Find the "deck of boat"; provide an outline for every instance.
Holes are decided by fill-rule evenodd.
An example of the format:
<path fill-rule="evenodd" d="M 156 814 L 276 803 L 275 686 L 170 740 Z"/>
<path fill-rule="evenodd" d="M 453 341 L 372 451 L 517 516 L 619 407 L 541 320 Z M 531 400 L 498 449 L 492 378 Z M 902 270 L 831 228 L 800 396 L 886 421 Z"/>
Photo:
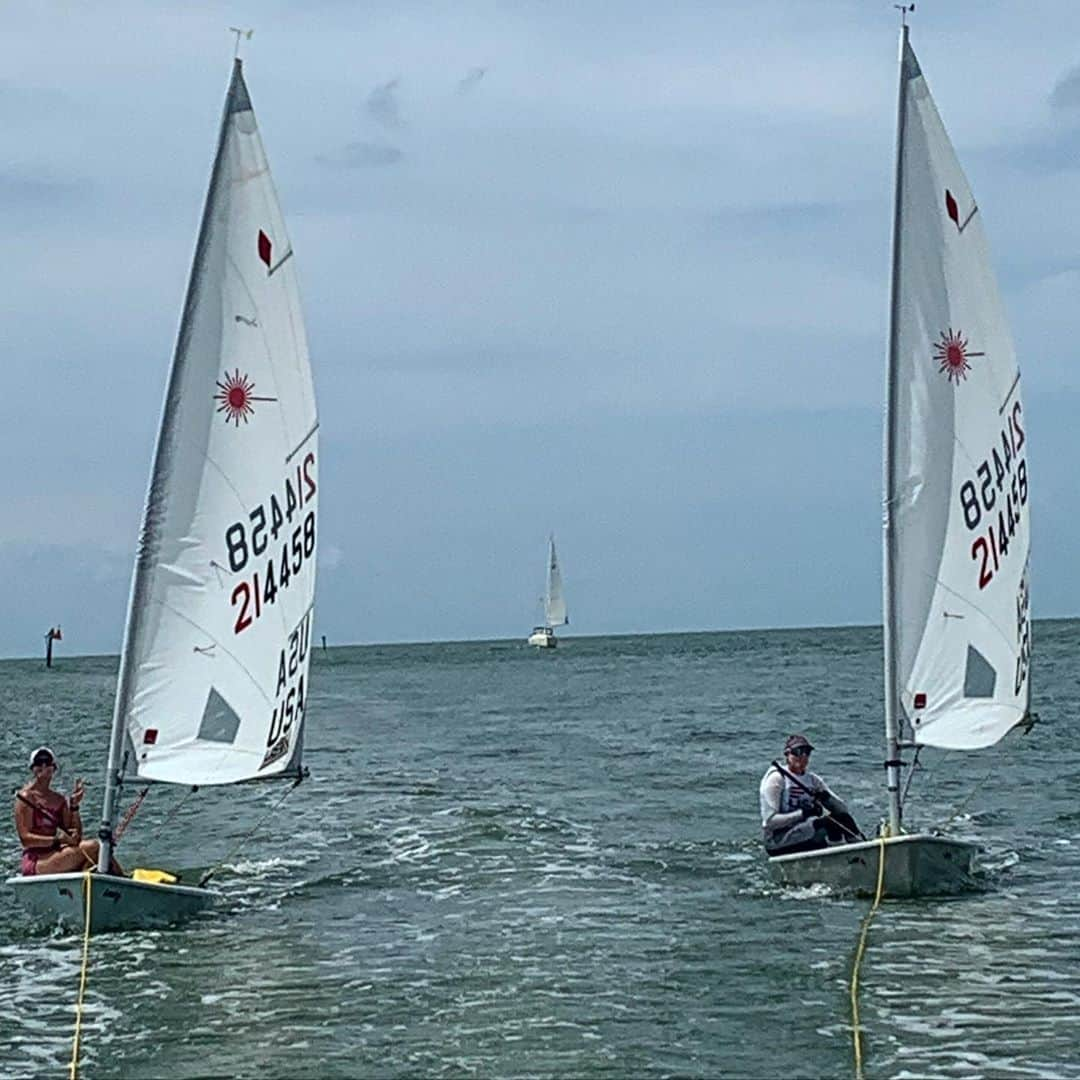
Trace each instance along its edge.
<path fill-rule="evenodd" d="M 92 889 L 90 898 L 91 931 L 139 929 L 174 925 L 214 905 L 215 894 L 206 889 L 183 885 L 150 883 L 117 876 L 93 874 L 89 878 Z M 11 877 L 5 883 L 14 890 L 17 900 L 37 918 L 79 929 L 83 929 L 86 906 L 84 887 L 85 873 L 77 872 Z"/>
<path fill-rule="evenodd" d="M 895 898 L 954 894 L 975 888 L 974 859 L 979 850 L 976 845 L 931 834 L 908 834 L 884 839 L 885 862 L 883 896 Z M 786 885 L 824 884 L 835 892 L 874 895 L 877 889 L 882 840 L 875 840 L 839 845 L 817 850 L 770 857 L 768 861 L 773 875 Z"/>

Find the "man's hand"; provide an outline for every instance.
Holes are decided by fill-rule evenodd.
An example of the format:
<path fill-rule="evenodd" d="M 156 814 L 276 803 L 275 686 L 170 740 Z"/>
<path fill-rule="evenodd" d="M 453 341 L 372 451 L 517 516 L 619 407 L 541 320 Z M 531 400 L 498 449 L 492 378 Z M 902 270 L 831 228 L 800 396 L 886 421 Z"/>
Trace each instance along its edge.
<path fill-rule="evenodd" d="M 77 810 L 85 795 L 85 785 L 82 778 L 76 778 L 69 802 L 70 807 L 73 811 Z"/>
<path fill-rule="evenodd" d="M 56 840 L 60 847 L 71 847 L 76 846 L 77 842 L 76 838 L 68 832 L 58 827 L 56 834 Z"/>
<path fill-rule="evenodd" d="M 803 820 L 807 820 L 813 818 L 817 818 L 823 815 L 824 811 L 820 804 L 815 803 L 802 807 Z"/>

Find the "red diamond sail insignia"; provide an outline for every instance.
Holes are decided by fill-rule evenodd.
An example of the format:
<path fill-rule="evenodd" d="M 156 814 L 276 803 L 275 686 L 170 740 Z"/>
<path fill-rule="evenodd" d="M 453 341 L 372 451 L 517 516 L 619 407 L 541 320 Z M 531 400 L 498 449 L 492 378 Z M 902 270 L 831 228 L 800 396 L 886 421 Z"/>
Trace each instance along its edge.
<path fill-rule="evenodd" d="M 947 188 L 945 194 L 945 202 L 947 214 L 959 228 L 960 226 L 958 206 L 955 199 Z"/>

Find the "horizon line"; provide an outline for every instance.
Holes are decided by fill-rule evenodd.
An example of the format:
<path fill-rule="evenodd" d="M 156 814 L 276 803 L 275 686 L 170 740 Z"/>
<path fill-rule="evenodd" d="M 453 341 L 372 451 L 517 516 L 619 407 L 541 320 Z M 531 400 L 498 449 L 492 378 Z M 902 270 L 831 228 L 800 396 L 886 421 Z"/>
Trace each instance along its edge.
<path fill-rule="evenodd" d="M 867 629 L 882 630 L 882 623 L 841 623 L 837 624 L 806 624 L 768 627 L 744 627 L 720 629 L 678 629 L 655 631 L 622 631 L 607 633 L 563 635 L 563 640 L 593 640 L 605 638 L 627 638 L 677 636 L 755 634 L 786 632 Z M 516 636 L 434 639 L 401 639 L 378 642 L 368 641 L 327 644 L 325 650 L 352 648 L 380 648 L 402 646 L 452 645 L 526 642 L 526 636 Z M 65 660 L 119 658 L 121 653 L 83 653 L 69 654 L 58 659 Z M 1032 619 L 1033 624 L 1076 621 L 1080 615 L 1048 616 Z M 44 661 L 41 655 L 21 655 L 17 656 L 0 656 L 0 662 Z M 323 646 L 313 643 L 312 651 L 318 651 Z M 54 667 L 58 661 L 54 657 Z"/>

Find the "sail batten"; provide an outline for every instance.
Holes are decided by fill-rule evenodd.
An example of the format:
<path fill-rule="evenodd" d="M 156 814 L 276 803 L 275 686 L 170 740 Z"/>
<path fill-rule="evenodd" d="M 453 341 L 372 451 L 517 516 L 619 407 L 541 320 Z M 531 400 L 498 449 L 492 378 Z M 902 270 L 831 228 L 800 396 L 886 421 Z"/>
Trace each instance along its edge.
<path fill-rule="evenodd" d="M 886 472 L 886 564 L 887 692 L 891 705 L 917 744 L 970 750 L 992 745 L 1026 717 L 1029 705 L 1030 618 L 1028 608 L 1029 506 L 1026 435 L 1019 370 L 994 275 L 979 209 L 950 142 L 905 31 L 902 44 L 900 117 Z"/>
<path fill-rule="evenodd" d="M 315 576 L 318 475 L 318 419 L 292 251 L 239 60 L 234 63 L 169 380 L 138 550 L 116 704 L 110 774 L 125 741 L 139 777 L 185 784 L 227 783 L 299 771 L 307 688 Z"/>

